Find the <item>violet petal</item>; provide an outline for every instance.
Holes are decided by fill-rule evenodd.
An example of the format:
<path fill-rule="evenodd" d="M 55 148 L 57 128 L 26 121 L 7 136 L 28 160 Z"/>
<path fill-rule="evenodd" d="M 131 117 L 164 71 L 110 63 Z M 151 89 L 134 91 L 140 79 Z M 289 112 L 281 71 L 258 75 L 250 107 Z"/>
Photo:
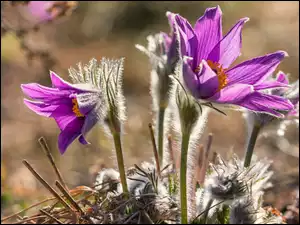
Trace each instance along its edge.
<path fill-rule="evenodd" d="M 277 81 L 285 84 L 289 84 L 289 80 L 286 74 L 281 71 L 280 70 L 277 74 L 276 79 Z"/>
<path fill-rule="evenodd" d="M 199 91 L 199 81 L 198 77 L 195 72 L 193 72 L 189 63 L 188 60 L 191 60 L 184 57 L 183 68 L 182 66 L 183 74 L 183 79 L 185 83 L 185 85 L 189 91 L 194 97 L 198 98 L 200 97 L 199 94 L 198 89 Z"/>
<path fill-rule="evenodd" d="M 52 84 L 54 88 L 57 88 L 61 90 L 67 90 L 78 93 L 91 92 L 96 92 L 94 91 L 90 84 L 72 84 L 64 80 L 55 73 L 52 71 L 50 71 L 50 77 Z"/>
<path fill-rule="evenodd" d="M 279 96 L 271 95 L 266 94 L 258 92 L 253 92 L 238 103 L 237 104 L 246 108 L 259 112 L 263 112 L 272 114 L 276 116 L 282 117 L 283 116 L 280 112 L 276 112 L 273 110 L 284 111 L 288 111 L 293 109 L 294 107 L 292 103 L 288 100 Z"/>
<path fill-rule="evenodd" d="M 62 153 L 63 155 L 69 145 L 81 134 L 81 129 L 83 125 L 84 120 L 80 120 L 76 118 L 66 126 L 61 132 L 58 138 L 58 144 L 61 155 Z"/>
<path fill-rule="evenodd" d="M 182 56 L 189 56 L 193 57 L 195 55 L 194 53 L 198 50 L 194 47 L 198 45 L 197 38 L 192 27 L 188 21 L 184 18 L 177 14 L 176 16 L 175 14 L 175 22 L 177 26 L 180 37 L 181 50 Z"/>
<path fill-rule="evenodd" d="M 258 84 L 253 85 L 255 90 L 261 90 L 273 88 L 285 88 L 289 87 L 289 85 L 284 83 L 273 80 L 268 80 L 270 81 L 266 80 L 268 81 L 264 81 Z"/>
<path fill-rule="evenodd" d="M 39 115 L 49 117 L 51 117 L 52 113 L 60 106 L 58 105 L 53 105 L 41 102 L 37 102 L 26 99 L 24 99 L 24 104 L 30 109 Z"/>
<path fill-rule="evenodd" d="M 253 92 L 253 86 L 245 84 L 233 84 L 235 85 L 228 86 L 223 89 L 222 89 L 207 100 L 209 100 L 218 103 L 235 104 L 235 103 L 240 101 Z"/>
<path fill-rule="evenodd" d="M 87 141 L 83 135 L 81 135 L 78 140 L 79 140 L 80 143 L 84 145 L 87 145 L 91 143 Z"/>
<path fill-rule="evenodd" d="M 245 23 L 250 19 L 248 18 L 241 18 L 237 23 L 226 35 L 223 39 L 218 42 L 209 54 L 207 59 L 212 61 L 215 62 L 219 62 L 223 67 L 224 68 L 229 68 L 230 65 L 235 61 L 238 56 L 240 56 L 240 51 L 242 43 L 242 28 Z"/>
<path fill-rule="evenodd" d="M 56 88 L 52 88 L 46 87 L 35 83 L 32 83 L 28 84 L 22 84 L 21 87 L 22 91 L 28 96 L 33 99 L 39 100 L 50 101 L 59 100 L 64 98 L 68 98 L 68 97 L 71 93 L 70 91 L 64 90 L 60 90 Z"/>
<path fill-rule="evenodd" d="M 202 60 L 201 64 L 200 65 L 200 70 L 198 74 L 199 84 L 198 90 L 200 98 L 208 98 L 215 94 L 217 91 L 219 87 L 219 83 L 218 78 L 215 72 L 210 68 L 205 60 Z"/>
<path fill-rule="evenodd" d="M 226 74 L 228 78 L 228 85 L 239 83 L 249 84 L 253 85 L 265 79 L 272 74 L 282 59 L 287 55 L 284 51 L 279 51 L 274 53 L 252 59 L 239 64 L 226 72 Z"/>
<path fill-rule="evenodd" d="M 198 40 L 198 43 L 197 56 L 194 57 L 194 63 L 193 67 L 197 67 L 203 59 L 207 59 L 208 56 L 211 51 L 214 47 L 222 38 L 222 12 L 219 6 L 212 8 L 207 8 L 203 16 L 198 19 L 195 25 L 194 30 Z"/>

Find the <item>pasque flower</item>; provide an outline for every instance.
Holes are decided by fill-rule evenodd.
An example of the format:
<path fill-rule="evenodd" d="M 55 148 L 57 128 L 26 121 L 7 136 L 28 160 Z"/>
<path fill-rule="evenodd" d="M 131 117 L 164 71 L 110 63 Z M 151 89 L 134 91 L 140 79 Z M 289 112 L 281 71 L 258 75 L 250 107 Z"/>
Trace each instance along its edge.
<path fill-rule="evenodd" d="M 241 18 L 223 38 L 222 33 L 222 13 L 219 7 L 207 8 L 204 15 L 198 19 L 194 27 L 184 18 L 177 14 L 168 13 L 168 16 L 174 28 L 178 32 L 183 63 L 183 78 L 186 86 L 194 97 L 198 99 L 214 103 L 235 105 L 243 107 L 253 111 L 271 114 L 279 117 L 283 115 L 275 110 L 291 110 L 293 106 L 291 102 L 279 96 L 269 95 L 259 91 L 271 88 L 287 86 L 276 81 L 270 82 L 266 82 L 266 78 L 274 71 L 280 62 L 286 55 L 284 51 L 279 51 L 249 60 L 230 68 L 231 65 L 240 54 L 241 44 L 241 30 L 248 18 Z"/>
<path fill-rule="evenodd" d="M 54 118 L 61 131 L 58 138 L 58 147 L 62 155 L 66 151 L 67 147 L 78 137 L 81 144 L 88 144 L 85 136 L 101 118 L 102 111 L 104 107 L 101 90 L 97 88 L 91 83 L 85 83 L 71 84 L 65 81 L 53 72 L 49 72 L 53 87 L 47 87 L 34 83 L 21 85 L 22 91 L 33 100 L 23 99 L 26 106 L 36 113 L 43 116 Z"/>

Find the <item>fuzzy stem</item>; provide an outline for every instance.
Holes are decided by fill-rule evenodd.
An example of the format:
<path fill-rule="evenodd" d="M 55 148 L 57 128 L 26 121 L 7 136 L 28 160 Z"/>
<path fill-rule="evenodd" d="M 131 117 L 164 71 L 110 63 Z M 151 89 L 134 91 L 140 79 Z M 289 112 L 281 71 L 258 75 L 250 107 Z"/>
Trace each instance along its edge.
<path fill-rule="evenodd" d="M 187 186 L 186 182 L 187 172 L 187 157 L 189 142 L 190 136 L 190 132 L 188 132 L 184 131 L 182 134 L 181 153 L 180 175 L 180 195 L 181 215 L 181 224 L 186 224 L 188 223 L 187 210 Z"/>
<path fill-rule="evenodd" d="M 261 126 L 259 124 L 255 124 L 251 133 L 249 141 L 247 147 L 244 163 L 244 167 L 249 167 L 251 162 L 251 160 L 253 153 L 254 148 L 258 135 L 260 131 Z"/>
<path fill-rule="evenodd" d="M 157 135 L 158 139 L 158 151 L 160 163 L 162 166 L 163 160 L 163 148 L 164 132 L 164 123 L 165 107 L 161 107 L 159 108 L 158 117 L 158 131 Z"/>
<path fill-rule="evenodd" d="M 125 168 L 123 158 L 122 148 L 120 134 L 119 132 L 112 132 L 113 137 L 116 151 L 117 158 L 118 168 L 120 174 L 120 178 L 123 190 L 124 193 L 128 193 L 127 180 L 126 182 Z"/>
<path fill-rule="evenodd" d="M 204 224 L 207 224 L 207 219 L 209 210 L 211 207 L 214 200 L 212 199 L 210 199 L 206 207 L 205 212 L 203 216 L 204 220 Z"/>

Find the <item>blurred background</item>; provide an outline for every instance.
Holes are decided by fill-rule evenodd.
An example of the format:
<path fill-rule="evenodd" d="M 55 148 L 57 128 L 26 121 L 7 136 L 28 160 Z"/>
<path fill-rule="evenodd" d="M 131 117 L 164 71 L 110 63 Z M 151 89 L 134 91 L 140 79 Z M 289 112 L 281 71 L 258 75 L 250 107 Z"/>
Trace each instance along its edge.
<path fill-rule="evenodd" d="M 93 144 L 84 147 L 75 140 L 63 156 L 60 155 L 57 146 L 58 128 L 54 120 L 36 115 L 23 104 L 23 96 L 19 84 L 36 82 L 50 87 L 49 70 L 54 71 L 68 81 L 68 68 L 76 66 L 78 62 L 86 63 L 94 57 L 99 60 L 103 57 L 125 57 L 124 84 L 128 119 L 125 125 L 124 146 L 124 157 L 127 168 L 152 157 L 152 148 L 147 124 L 152 121 L 151 99 L 149 93 L 149 83 L 150 65 L 147 57 L 135 48 L 135 44 L 147 45 L 146 36 L 161 31 L 169 33 L 170 29 L 165 14 L 168 11 L 179 13 L 193 24 L 204 12 L 206 8 L 220 5 L 223 12 L 223 33 L 226 33 L 241 17 L 249 17 L 250 21 L 243 27 L 243 43 L 242 54 L 236 63 L 279 50 L 287 51 L 289 55 L 280 65 L 278 69 L 290 74 L 290 80 L 295 82 L 299 77 L 299 2 L 217 2 L 162 2 L 88 2 L 79 2 L 73 13 L 37 27 L 32 26 L 36 21 L 31 19 L 24 8 L 8 6 L 1 9 L 3 27 L 1 35 L 1 181 L 1 192 L 2 216 L 19 210 L 50 195 L 37 181 L 22 163 L 22 159 L 27 159 L 51 185 L 56 178 L 54 172 L 38 143 L 38 138 L 42 136 L 46 138 L 60 170 L 69 187 L 81 185 L 92 185 L 96 174 L 103 167 L 117 167 L 112 153 L 112 144 L 101 128 L 94 128 L 88 136 L 88 140 Z M 265 197 L 265 204 L 281 209 L 292 202 L 294 190 L 298 189 L 299 179 L 299 147 L 298 126 L 291 125 L 282 139 L 275 135 L 279 124 L 275 123 L 264 129 L 258 140 L 255 153 L 259 158 L 266 157 L 274 161 L 272 167 L 274 171 L 273 181 L 274 187 L 268 191 Z M 215 113 L 210 114 L 209 121 L 201 142 L 205 143 L 208 133 L 212 132 L 214 136 L 212 150 L 226 156 L 232 151 L 243 157 L 246 135 L 246 124 L 240 112 L 226 111 L 227 116 Z M 284 144 L 278 140 L 285 140 Z"/>

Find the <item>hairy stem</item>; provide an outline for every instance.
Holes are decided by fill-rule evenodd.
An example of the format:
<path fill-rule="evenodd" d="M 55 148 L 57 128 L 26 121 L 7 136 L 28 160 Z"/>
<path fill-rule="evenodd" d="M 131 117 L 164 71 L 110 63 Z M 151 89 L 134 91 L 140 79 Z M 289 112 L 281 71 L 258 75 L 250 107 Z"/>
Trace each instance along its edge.
<path fill-rule="evenodd" d="M 158 151 L 160 163 L 162 166 L 163 160 L 163 149 L 164 131 L 164 123 L 165 107 L 161 107 L 159 108 L 158 117 L 158 128 L 157 132 L 158 142 Z"/>
<path fill-rule="evenodd" d="M 204 219 L 204 224 L 207 224 L 207 219 L 209 210 L 211 207 L 214 200 L 212 199 L 210 199 L 209 202 L 208 202 L 206 207 L 205 210 L 203 217 Z"/>
<path fill-rule="evenodd" d="M 181 153 L 180 176 L 180 195 L 181 215 L 181 224 L 186 224 L 188 223 L 187 206 L 187 186 L 186 182 L 187 174 L 187 157 L 189 142 L 190 136 L 190 132 L 186 132 L 186 131 L 182 133 Z"/>
<path fill-rule="evenodd" d="M 251 160 L 253 153 L 255 145 L 258 135 L 260 131 L 261 126 L 259 124 L 255 124 L 251 133 L 249 141 L 247 147 L 244 163 L 244 167 L 249 167 L 251 162 Z"/>
<path fill-rule="evenodd" d="M 123 190 L 124 193 L 128 193 L 127 180 L 126 182 L 125 168 L 123 158 L 122 148 L 121 141 L 120 133 L 118 132 L 112 132 L 113 137 L 116 151 L 118 167 L 120 175 L 120 178 Z"/>

